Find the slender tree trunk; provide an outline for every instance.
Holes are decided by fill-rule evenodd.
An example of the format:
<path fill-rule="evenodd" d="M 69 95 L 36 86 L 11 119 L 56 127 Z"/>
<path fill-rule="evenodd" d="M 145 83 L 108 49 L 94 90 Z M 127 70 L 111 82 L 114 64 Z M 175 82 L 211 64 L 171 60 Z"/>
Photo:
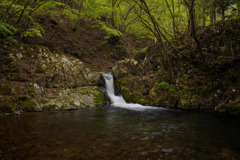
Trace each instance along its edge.
<path fill-rule="evenodd" d="M 225 20 L 225 8 L 223 6 L 221 9 L 221 19 L 224 20 Z"/>
<path fill-rule="evenodd" d="M 240 2 L 237 2 L 237 4 L 238 16 L 240 16 Z"/>
<path fill-rule="evenodd" d="M 146 0 L 140 0 L 140 1 L 143 5 L 144 7 L 143 8 L 151 20 L 152 23 L 155 31 L 156 31 L 157 35 L 157 37 L 156 37 L 159 43 L 163 46 L 162 34 L 158 25 L 158 24 L 155 19 L 152 15 L 145 1 Z"/>
<path fill-rule="evenodd" d="M 196 25 L 195 20 L 195 0 L 190 0 L 189 4 L 186 0 L 184 0 L 185 3 L 188 8 L 189 12 L 189 28 L 191 28 L 191 34 L 190 34 L 193 38 L 197 46 L 198 52 L 200 53 L 202 60 L 202 64 L 203 64 L 202 68 L 205 68 L 205 58 L 202 52 L 201 44 L 197 37 L 196 32 L 195 23 Z"/>
<path fill-rule="evenodd" d="M 215 9 L 214 0 L 210 1 L 210 24 L 213 24 L 214 23 L 215 15 Z"/>
<path fill-rule="evenodd" d="M 213 11 L 215 12 L 213 12 L 214 18 L 214 23 L 216 23 L 216 13 L 215 6 Z"/>
<path fill-rule="evenodd" d="M 202 10 L 202 24 L 205 28 L 206 24 L 206 18 L 205 14 L 206 10 L 206 3 L 204 2 Z"/>
<path fill-rule="evenodd" d="M 175 37 L 176 37 L 176 33 L 175 26 L 176 28 L 175 19 L 175 11 L 174 0 L 172 0 L 172 12 L 173 16 L 172 14 L 173 22 L 173 32 Z"/>
<path fill-rule="evenodd" d="M 169 4 L 167 0 L 165 0 L 165 1 L 167 5 L 167 7 L 172 17 L 172 25 L 174 37 L 176 37 L 176 28 L 178 31 L 178 29 L 175 22 L 175 13 L 174 0 L 172 0 L 172 11 Z"/>
<path fill-rule="evenodd" d="M 112 6 L 111 19 L 111 24 L 114 29 L 115 27 L 115 10 L 114 12 L 115 5 L 117 1 L 118 0 L 112 0 Z"/>
<path fill-rule="evenodd" d="M 29 0 L 25 3 L 24 8 L 21 13 L 16 23 L 16 24 L 20 24 L 19 23 L 21 20 L 27 7 L 28 7 L 31 1 L 32 0 Z"/>

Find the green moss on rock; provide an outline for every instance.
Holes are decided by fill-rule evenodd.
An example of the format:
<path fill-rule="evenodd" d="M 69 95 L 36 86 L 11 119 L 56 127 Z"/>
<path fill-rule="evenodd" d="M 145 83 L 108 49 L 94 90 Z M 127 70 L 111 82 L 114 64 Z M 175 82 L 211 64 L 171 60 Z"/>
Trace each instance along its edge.
<path fill-rule="evenodd" d="M 144 105 L 147 105 L 148 103 L 148 101 L 146 99 L 142 98 L 138 100 L 137 99 L 137 103 Z"/>
<path fill-rule="evenodd" d="M 226 105 L 221 105 L 215 108 L 215 110 L 221 113 L 227 113 L 240 115 L 240 104 L 236 105 L 230 105 L 232 106 Z"/>
<path fill-rule="evenodd" d="M 93 96 L 94 101 L 94 105 L 97 106 L 103 106 L 107 104 L 107 101 L 103 93 L 101 92 L 94 94 L 94 98 Z"/>
<path fill-rule="evenodd" d="M 54 110 L 59 106 L 52 104 L 48 105 L 46 105 L 42 107 L 42 110 L 45 111 L 50 111 Z"/>
<path fill-rule="evenodd" d="M 22 110 L 28 112 L 38 111 L 37 110 L 37 104 L 34 100 L 30 99 L 30 100 L 23 101 L 21 104 Z"/>

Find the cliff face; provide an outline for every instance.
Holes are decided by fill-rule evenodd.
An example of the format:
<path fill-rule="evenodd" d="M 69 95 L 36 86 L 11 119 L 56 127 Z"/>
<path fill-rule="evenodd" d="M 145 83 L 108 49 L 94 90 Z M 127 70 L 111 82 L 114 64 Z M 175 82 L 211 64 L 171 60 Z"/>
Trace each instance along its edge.
<path fill-rule="evenodd" d="M 99 87 L 103 85 L 103 81 L 99 72 L 95 72 L 90 70 L 85 63 L 76 58 L 49 51 L 48 48 L 39 45 L 31 46 L 22 44 L 17 47 L 10 47 L 6 46 L 1 51 L 0 81 L 0 113 L 12 112 L 19 113 L 23 111 L 31 111 L 76 109 L 90 107 L 96 107 L 106 105 L 106 100 L 104 95 Z"/>

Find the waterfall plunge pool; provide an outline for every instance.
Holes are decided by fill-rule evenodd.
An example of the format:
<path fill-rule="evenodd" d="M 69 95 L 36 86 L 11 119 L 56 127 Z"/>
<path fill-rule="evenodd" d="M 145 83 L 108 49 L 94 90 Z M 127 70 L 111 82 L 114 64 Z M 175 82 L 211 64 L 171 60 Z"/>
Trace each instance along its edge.
<path fill-rule="evenodd" d="M 0 116 L 0 154 L 1 160 L 17 159 L 21 160 L 32 159 L 41 160 L 50 159 L 74 159 L 78 160 L 103 159 L 107 159 L 112 160 L 119 159 L 123 160 L 128 159 L 141 159 L 186 160 L 191 159 L 195 160 L 224 159 L 240 159 L 240 126 L 240 117 L 224 116 L 214 114 L 196 113 L 182 111 L 162 110 L 145 110 L 147 111 L 132 110 L 116 107 L 103 108 L 103 109 L 60 112 L 27 113 L 19 116 L 15 115 L 5 116 Z"/>
<path fill-rule="evenodd" d="M 30 159 L 39 160 L 52 159 L 57 160 L 61 159 L 78 160 L 104 159 L 109 160 L 143 159 L 178 160 L 208 160 L 212 159 L 217 160 L 235 160 L 240 159 L 240 117 L 234 116 L 226 116 L 215 114 L 190 112 L 174 110 L 170 110 L 148 106 L 144 106 L 137 104 L 127 104 L 122 97 L 114 95 L 114 88 L 109 87 L 108 94 L 112 101 L 113 106 L 100 109 L 60 112 L 26 113 L 22 115 L 18 115 L 0 116 L 0 160 L 16 159 L 23 160 Z M 111 76 L 106 79 L 111 80 Z"/>

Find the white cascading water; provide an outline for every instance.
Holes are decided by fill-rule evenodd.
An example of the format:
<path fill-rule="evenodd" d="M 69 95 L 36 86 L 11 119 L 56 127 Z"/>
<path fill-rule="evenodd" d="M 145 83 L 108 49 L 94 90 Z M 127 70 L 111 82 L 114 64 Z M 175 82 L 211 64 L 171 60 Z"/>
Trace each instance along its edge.
<path fill-rule="evenodd" d="M 122 96 L 116 96 L 114 93 L 114 82 L 112 74 L 108 72 L 102 72 L 102 74 L 105 80 L 105 82 L 107 94 L 108 95 L 110 99 L 112 104 L 111 105 L 115 107 L 126 108 L 126 109 L 137 110 L 156 109 L 161 109 L 158 107 L 145 106 L 138 104 L 130 103 L 126 103 L 126 102 Z"/>

